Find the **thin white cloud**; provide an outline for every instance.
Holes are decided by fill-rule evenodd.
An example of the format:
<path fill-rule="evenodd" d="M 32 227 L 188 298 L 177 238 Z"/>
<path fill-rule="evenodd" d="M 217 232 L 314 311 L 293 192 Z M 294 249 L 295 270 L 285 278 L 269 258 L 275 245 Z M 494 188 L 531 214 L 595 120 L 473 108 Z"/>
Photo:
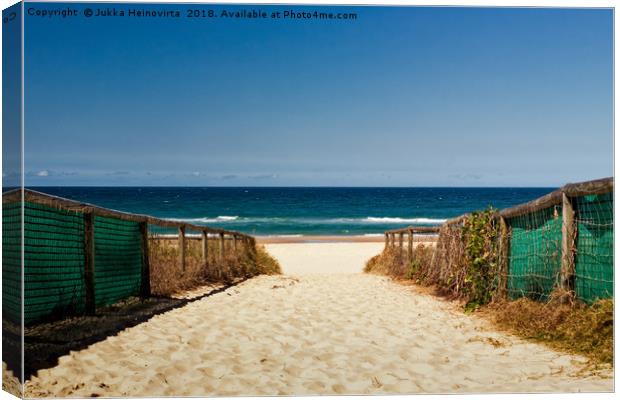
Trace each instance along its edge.
<path fill-rule="evenodd" d="M 41 170 L 36 173 L 36 176 L 41 177 L 46 177 L 50 175 L 49 171 L 47 170 Z"/>
<path fill-rule="evenodd" d="M 265 179 L 277 179 L 279 175 L 275 174 L 258 174 L 260 175 L 256 175 L 249 177 L 252 179 L 262 180 Z"/>

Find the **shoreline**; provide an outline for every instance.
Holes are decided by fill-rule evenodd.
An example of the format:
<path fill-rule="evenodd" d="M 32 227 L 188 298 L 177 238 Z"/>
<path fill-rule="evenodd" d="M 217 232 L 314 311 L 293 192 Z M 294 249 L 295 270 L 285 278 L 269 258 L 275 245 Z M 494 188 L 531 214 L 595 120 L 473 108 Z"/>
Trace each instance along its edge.
<path fill-rule="evenodd" d="M 384 242 L 384 237 L 381 233 L 375 236 L 355 235 L 304 235 L 300 234 L 298 235 L 276 235 L 262 236 L 258 235 L 254 236 L 258 244 L 271 244 L 294 243 L 373 243 Z"/>
<path fill-rule="evenodd" d="M 315 234 L 308 235 L 300 234 L 264 235 L 253 235 L 258 244 L 275 244 L 298 243 L 385 243 L 385 235 L 381 233 L 379 234 L 346 235 L 328 234 L 325 235 Z M 414 243 L 421 243 L 436 242 L 439 235 L 422 235 L 414 235 Z M 151 237 L 154 239 L 177 239 L 179 234 L 158 234 Z M 202 236 L 198 234 L 187 233 L 184 237 L 188 240 L 201 240 Z M 219 236 L 210 234 L 207 237 L 214 240 L 219 238 Z"/>
<path fill-rule="evenodd" d="M 281 235 L 253 235 L 258 244 L 293 243 L 342 243 L 340 242 L 373 243 L 384 242 L 384 234 L 368 235 L 337 235 L 333 234 L 323 235 L 284 234 Z M 177 239 L 179 234 L 157 234 L 151 238 L 158 239 Z M 199 234 L 186 233 L 184 237 L 188 240 L 201 240 L 202 236 Z M 215 240 L 220 239 L 218 235 L 208 234 L 209 239 Z"/>
<path fill-rule="evenodd" d="M 275 244 L 298 243 L 385 243 L 385 238 L 384 234 L 368 235 L 332 235 L 294 235 L 254 236 L 258 244 Z M 421 243 L 435 242 L 439 236 L 435 235 L 414 235 L 414 242 Z"/>

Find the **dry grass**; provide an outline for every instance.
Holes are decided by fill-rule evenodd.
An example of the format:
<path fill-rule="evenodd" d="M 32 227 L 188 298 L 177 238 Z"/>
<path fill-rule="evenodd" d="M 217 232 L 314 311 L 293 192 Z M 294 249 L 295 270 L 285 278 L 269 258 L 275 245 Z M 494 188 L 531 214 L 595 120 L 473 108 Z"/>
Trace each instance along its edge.
<path fill-rule="evenodd" d="M 388 247 L 380 254 L 370 259 L 367 263 L 364 272 L 386 275 L 398 279 L 408 279 L 425 286 L 432 286 L 436 292 L 453 299 L 461 297 L 467 270 L 466 244 L 462 232 L 462 227 L 456 224 L 452 225 L 445 224 L 441 228 L 438 240 L 435 246 L 425 246 L 421 244 L 414 248 L 412 254 L 412 259 L 408 260 L 406 248 L 402 255 L 398 247 Z"/>
<path fill-rule="evenodd" d="M 366 264 L 363 272 L 387 275 L 397 279 L 409 279 L 418 282 L 426 281 L 433 254 L 433 247 L 428 245 L 420 244 L 412 250 L 412 259 L 409 261 L 406 249 L 401 253 L 399 249 L 390 247 L 385 249 L 382 253 L 370 259 Z"/>
<path fill-rule="evenodd" d="M 386 275 L 397 278 L 397 277 L 402 276 L 403 262 L 403 258 L 398 250 L 394 248 L 389 247 L 384 249 L 384 251 L 378 255 L 373 257 L 369 260 L 367 262 L 364 268 L 364 272 L 378 274 Z"/>
<path fill-rule="evenodd" d="M 197 241 L 187 241 L 185 271 L 182 270 L 179 260 L 178 244 L 176 239 L 151 239 L 149 242 L 149 252 L 151 292 L 155 295 L 167 295 L 197 286 L 206 279 L 206 272 L 200 258 L 199 247 L 200 243 Z"/>
<path fill-rule="evenodd" d="M 584 355 L 597 364 L 613 364 L 613 299 L 600 300 L 589 306 L 579 302 L 574 303 L 558 300 L 559 296 L 553 296 L 549 302 L 543 303 L 526 298 L 510 301 L 504 300 L 496 301 L 481 309 L 481 314 L 488 318 L 501 328 L 509 332 L 524 338 L 546 343 L 551 347 L 563 351 Z"/>
<path fill-rule="evenodd" d="M 281 268 L 277 260 L 268 253 L 263 245 L 257 245 L 256 248 L 255 263 L 257 270 L 255 271 L 259 274 L 274 275 L 281 274 Z"/>
<path fill-rule="evenodd" d="M 238 279 L 247 278 L 261 274 L 280 274 L 280 267 L 276 260 L 271 257 L 261 245 L 253 249 L 238 243 L 235 251 L 231 242 L 226 243 L 225 256 L 220 258 L 220 246 L 218 240 L 210 240 L 208 244 L 208 261 L 205 265 L 202 255 L 202 242 L 198 240 L 186 240 L 185 263 L 184 271 L 179 260 L 178 239 L 163 239 L 150 239 L 149 246 L 149 251 L 151 291 L 154 295 L 169 295 L 194 288 L 209 282 L 216 282 L 231 283 Z"/>
<path fill-rule="evenodd" d="M 460 284 L 464 279 L 466 268 L 466 243 L 462 234 L 462 227 L 458 224 L 445 224 L 440 228 L 439 238 L 435 249 L 435 253 L 433 265 L 428 266 L 427 282 L 444 287 L 444 291 L 459 292 Z"/>

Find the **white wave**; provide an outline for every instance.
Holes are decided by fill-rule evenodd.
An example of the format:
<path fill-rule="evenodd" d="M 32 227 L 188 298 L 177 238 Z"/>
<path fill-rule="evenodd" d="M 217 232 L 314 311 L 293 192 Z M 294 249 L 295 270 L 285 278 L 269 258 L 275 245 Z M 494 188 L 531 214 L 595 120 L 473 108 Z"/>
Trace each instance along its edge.
<path fill-rule="evenodd" d="M 334 224 L 348 224 L 355 225 L 378 224 L 425 224 L 436 225 L 444 223 L 447 219 L 422 218 L 424 217 L 414 218 L 390 217 L 342 218 L 321 218 L 299 217 L 250 217 L 228 216 L 219 216 L 215 218 L 210 217 L 175 219 L 174 220 L 183 222 L 203 224 L 216 223 L 228 223 L 249 224 L 253 223 L 293 225 L 296 224 L 323 224 L 327 225 Z"/>
<path fill-rule="evenodd" d="M 293 238 L 302 237 L 305 235 L 299 234 L 273 234 L 269 235 L 263 235 L 263 237 L 274 238 L 272 237 L 279 238 Z"/>
<path fill-rule="evenodd" d="M 217 220 L 224 221 L 231 221 L 236 220 L 240 217 L 236 216 L 219 216 L 215 219 Z"/>
<path fill-rule="evenodd" d="M 382 233 L 365 233 L 367 234 L 363 234 L 362 236 L 367 237 L 381 237 L 385 235 Z"/>
<path fill-rule="evenodd" d="M 155 233 L 154 236 L 158 238 L 169 239 L 176 239 L 178 238 L 178 234 Z M 202 238 L 201 234 L 190 233 L 186 233 L 185 236 L 187 238 Z M 211 233 L 207 236 L 212 237 Z"/>
<path fill-rule="evenodd" d="M 389 217 L 367 217 L 365 220 L 369 222 L 376 223 L 407 223 L 430 224 L 441 224 L 447 221 L 447 219 L 420 218 L 411 218 Z"/>
<path fill-rule="evenodd" d="M 219 216 L 215 218 L 204 217 L 198 218 L 172 218 L 172 220 L 191 223 L 208 223 L 229 222 L 238 220 L 240 218 L 237 216 Z"/>

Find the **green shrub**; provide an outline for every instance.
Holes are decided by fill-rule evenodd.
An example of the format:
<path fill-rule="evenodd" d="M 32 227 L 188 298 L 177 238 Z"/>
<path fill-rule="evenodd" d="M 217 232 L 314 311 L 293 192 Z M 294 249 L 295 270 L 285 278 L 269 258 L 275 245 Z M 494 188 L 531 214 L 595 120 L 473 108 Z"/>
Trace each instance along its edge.
<path fill-rule="evenodd" d="M 499 235 L 499 229 L 494 216 L 497 212 L 492 207 L 484 211 L 471 213 L 464 221 L 462 233 L 465 244 L 466 261 L 465 265 L 467 269 L 465 274 L 463 290 L 466 301 L 465 310 L 475 310 L 480 306 L 490 302 L 497 289 L 499 266 L 497 239 Z"/>

